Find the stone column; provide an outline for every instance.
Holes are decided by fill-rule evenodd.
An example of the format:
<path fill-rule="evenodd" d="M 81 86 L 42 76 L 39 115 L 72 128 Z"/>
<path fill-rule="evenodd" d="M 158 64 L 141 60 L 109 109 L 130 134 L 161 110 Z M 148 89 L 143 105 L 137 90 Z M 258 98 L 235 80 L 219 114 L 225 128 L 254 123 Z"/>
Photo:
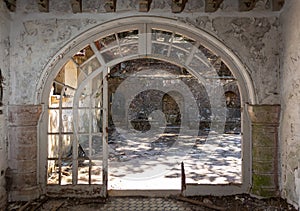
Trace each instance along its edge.
<path fill-rule="evenodd" d="M 0 210 L 5 210 L 5 209 L 7 202 L 7 195 L 5 187 L 6 186 L 5 179 L 5 173 L 7 166 L 7 150 L 6 143 L 7 135 L 6 120 L 4 114 L 1 114 L 0 112 Z M 0 108 L 0 111 L 2 111 L 2 108 Z"/>
<path fill-rule="evenodd" d="M 24 105 L 20 106 L 9 106 L 8 113 L 9 127 L 8 131 L 9 135 L 9 171 L 7 175 L 8 186 L 9 190 L 9 201 L 22 200 L 28 200 L 33 199 L 39 197 L 39 190 L 37 182 L 38 162 L 37 157 L 38 153 L 37 142 L 37 125 L 42 109 L 42 107 L 38 105 Z"/>
<path fill-rule="evenodd" d="M 280 105 L 249 105 L 248 110 L 251 121 L 252 129 L 252 188 L 251 192 L 256 195 L 265 197 L 278 196 L 279 193 L 278 182 L 278 131 L 280 112 Z"/>

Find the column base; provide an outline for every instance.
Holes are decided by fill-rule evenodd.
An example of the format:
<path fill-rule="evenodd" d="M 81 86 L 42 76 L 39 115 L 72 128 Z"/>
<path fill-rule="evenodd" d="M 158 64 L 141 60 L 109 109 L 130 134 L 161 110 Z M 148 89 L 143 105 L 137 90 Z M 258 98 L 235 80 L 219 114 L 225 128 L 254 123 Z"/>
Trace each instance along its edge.
<path fill-rule="evenodd" d="M 7 194 L 5 189 L 1 187 L 0 188 L 0 210 L 6 210 L 7 202 Z"/>
<path fill-rule="evenodd" d="M 27 201 L 41 197 L 40 196 L 40 188 L 38 186 L 34 186 L 36 187 L 24 188 L 21 190 L 13 190 L 9 192 L 9 196 L 8 200 L 11 202 L 12 201 Z"/>

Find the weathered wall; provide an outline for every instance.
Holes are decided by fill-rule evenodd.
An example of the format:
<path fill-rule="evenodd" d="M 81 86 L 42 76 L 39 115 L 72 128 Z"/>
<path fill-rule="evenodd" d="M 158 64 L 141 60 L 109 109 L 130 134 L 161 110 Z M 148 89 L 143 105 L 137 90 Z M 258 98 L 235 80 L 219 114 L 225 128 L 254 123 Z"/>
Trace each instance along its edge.
<path fill-rule="evenodd" d="M 299 12 L 300 8 L 300 1 L 291 1 L 286 5 L 282 14 L 281 13 L 282 36 L 283 40 L 282 59 L 282 77 L 281 81 L 282 101 L 282 111 L 280 143 L 281 147 L 281 186 L 282 196 L 286 198 L 294 204 L 300 206 L 300 105 L 300 50 L 300 25 L 299 21 L 300 16 Z"/>
<path fill-rule="evenodd" d="M 236 5 L 227 5 L 224 3 L 219 11 L 212 14 L 204 13 L 204 5 L 203 1 L 188 1 L 184 12 L 179 14 L 172 13 L 168 1 L 153 1 L 149 13 L 141 13 L 137 12 L 137 5 L 131 1 L 117 1 L 117 13 L 103 13 L 103 8 L 99 5 L 97 10 L 91 8 L 91 1 L 83 1 L 83 13 L 73 15 L 69 1 L 62 1 L 54 0 L 50 2 L 50 13 L 39 13 L 37 7 L 36 1 L 32 0 L 28 1 L 23 0 L 19 0 L 16 11 L 13 18 L 12 39 L 12 53 L 13 61 L 11 65 L 12 73 L 11 81 L 12 85 L 12 93 L 10 101 L 13 104 L 31 104 L 35 102 L 35 88 L 43 69 L 47 63 L 62 46 L 81 33 L 95 26 L 107 21 L 118 18 L 135 15 L 152 15 L 169 17 L 188 23 L 212 33 L 222 41 L 238 55 L 248 68 L 253 79 L 260 103 L 269 104 L 279 103 L 278 73 L 279 67 L 278 60 L 278 27 L 279 23 L 276 13 L 266 10 L 265 4 L 258 3 L 256 9 L 251 13 L 232 12 L 233 10 L 237 11 Z M 255 17 L 256 10 L 265 10 Z"/>
<path fill-rule="evenodd" d="M 6 114 L 6 110 L 8 87 L 8 82 L 9 74 L 8 76 L 9 68 L 9 43 L 10 19 L 6 7 L 2 1 L 0 1 L 0 50 L 1 48 L 0 55 L 0 68 L 5 81 L 3 82 L 5 83 L 3 101 L 3 106 L 0 105 L 0 210 L 3 210 L 7 200 L 7 196 L 5 186 L 5 176 L 7 165 L 7 139 Z"/>
<path fill-rule="evenodd" d="M 10 49 L 10 61 L 11 76 L 9 82 L 11 87 L 9 101 L 12 113 L 23 105 L 27 105 L 40 104 L 35 98 L 37 85 L 47 64 L 59 50 L 77 36 L 86 31 L 102 23 L 115 19 L 137 15 L 157 16 L 176 19 L 187 24 L 191 24 L 212 34 L 234 51 L 245 65 L 253 81 L 259 104 L 276 104 L 280 103 L 279 92 L 279 36 L 279 22 L 278 13 L 270 11 L 268 0 L 259 0 L 255 9 L 250 12 L 237 12 L 237 6 L 229 3 L 233 1 L 224 1 L 219 11 L 212 13 L 204 13 L 204 0 L 189 0 L 184 11 L 178 14 L 172 13 L 169 0 L 153 0 L 149 13 L 137 12 L 137 1 L 118 0 L 116 13 L 105 13 L 103 7 L 104 0 L 96 1 L 89 0 L 83 1 L 83 13 L 72 14 L 70 0 L 50 0 L 50 13 L 40 13 L 35 0 L 17 0 L 17 10 L 12 15 L 10 38 L 11 42 Z M 11 140 L 16 144 L 10 148 L 10 158 L 13 162 L 10 166 L 16 182 L 11 185 L 16 195 L 12 194 L 10 199 L 31 199 L 19 195 L 22 191 L 17 183 L 22 181 L 22 176 L 17 167 L 28 159 L 24 153 L 19 159 L 18 153 L 26 147 L 26 143 L 22 143 L 22 130 L 25 123 L 21 121 L 10 121 Z M 28 181 L 22 186 L 30 191 L 37 191 L 29 188 L 38 186 L 37 181 Z M 35 165 L 35 169 L 22 169 L 31 175 L 39 173 Z M 31 141 L 36 139 L 36 130 L 32 130 L 32 137 Z M 31 129 L 36 127 L 36 121 L 30 125 Z M 14 130 L 20 131 L 20 136 L 15 135 Z M 36 112 L 35 118 L 37 122 L 39 112 Z M 31 148 L 38 149 L 38 143 Z M 37 156 L 30 160 L 34 162 Z"/>
<path fill-rule="evenodd" d="M 253 81 L 257 95 L 259 104 L 274 104 L 278 103 L 279 97 L 279 87 L 278 83 L 279 77 L 278 46 L 279 40 L 278 34 L 279 30 L 278 26 L 279 24 L 278 18 L 274 16 L 256 16 L 242 16 L 240 14 L 235 17 L 219 16 L 215 17 L 203 16 L 195 17 L 195 19 L 186 18 L 187 21 L 201 28 L 203 28 L 216 36 L 230 48 L 231 48 L 247 67 Z"/>

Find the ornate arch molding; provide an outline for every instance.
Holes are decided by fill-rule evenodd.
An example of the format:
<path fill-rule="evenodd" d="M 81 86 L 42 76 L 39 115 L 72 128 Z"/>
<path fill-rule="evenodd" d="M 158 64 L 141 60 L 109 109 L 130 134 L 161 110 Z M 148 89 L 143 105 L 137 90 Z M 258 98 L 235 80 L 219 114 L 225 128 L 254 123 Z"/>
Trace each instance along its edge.
<path fill-rule="evenodd" d="M 192 38 L 221 57 L 223 62 L 228 66 L 238 82 L 241 93 L 241 96 L 243 103 L 256 104 L 257 98 L 251 78 L 245 66 L 239 58 L 233 52 L 233 51 L 215 37 L 208 33 L 191 25 L 172 19 L 149 16 L 137 16 L 132 17 L 128 17 L 120 19 L 116 19 L 99 25 L 92 28 L 81 34 L 68 43 L 58 52 L 56 54 L 46 66 L 43 71 L 36 88 L 36 94 L 35 98 L 37 104 L 47 102 L 50 88 L 53 80 L 56 76 L 60 69 L 73 55 L 98 38 L 109 34 L 116 30 L 118 27 L 135 24 L 145 25 L 145 34 L 147 25 L 157 26 L 159 28 L 168 30 L 171 28 L 184 34 Z M 122 58 L 113 60 L 107 63 L 111 65 L 127 60 L 142 57 L 153 57 L 146 52 L 139 52 L 139 55 L 131 56 L 130 55 Z M 173 61 L 169 61 L 182 67 L 183 65 L 174 60 Z"/>

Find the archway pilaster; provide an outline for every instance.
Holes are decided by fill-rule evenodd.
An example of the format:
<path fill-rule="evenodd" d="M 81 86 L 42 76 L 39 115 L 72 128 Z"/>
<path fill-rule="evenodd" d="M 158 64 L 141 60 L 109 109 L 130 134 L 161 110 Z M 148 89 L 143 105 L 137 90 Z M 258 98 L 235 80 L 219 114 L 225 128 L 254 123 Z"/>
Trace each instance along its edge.
<path fill-rule="evenodd" d="M 10 191 L 9 196 L 9 200 L 23 200 L 27 201 L 38 197 L 40 193 L 37 180 L 38 171 L 37 167 L 38 159 L 37 130 L 38 123 L 42 109 L 41 105 L 14 105 L 8 107 L 8 119 L 9 123 L 8 132 L 10 142 L 9 143 L 9 169 L 7 173 L 7 185 Z"/>
<path fill-rule="evenodd" d="M 248 110 L 251 121 L 252 131 L 252 185 L 251 192 L 256 195 L 267 197 L 272 196 L 278 196 L 279 191 L 278 186 L 278 131 L 280 112 L 280 105 L 249 105 Z"/>

